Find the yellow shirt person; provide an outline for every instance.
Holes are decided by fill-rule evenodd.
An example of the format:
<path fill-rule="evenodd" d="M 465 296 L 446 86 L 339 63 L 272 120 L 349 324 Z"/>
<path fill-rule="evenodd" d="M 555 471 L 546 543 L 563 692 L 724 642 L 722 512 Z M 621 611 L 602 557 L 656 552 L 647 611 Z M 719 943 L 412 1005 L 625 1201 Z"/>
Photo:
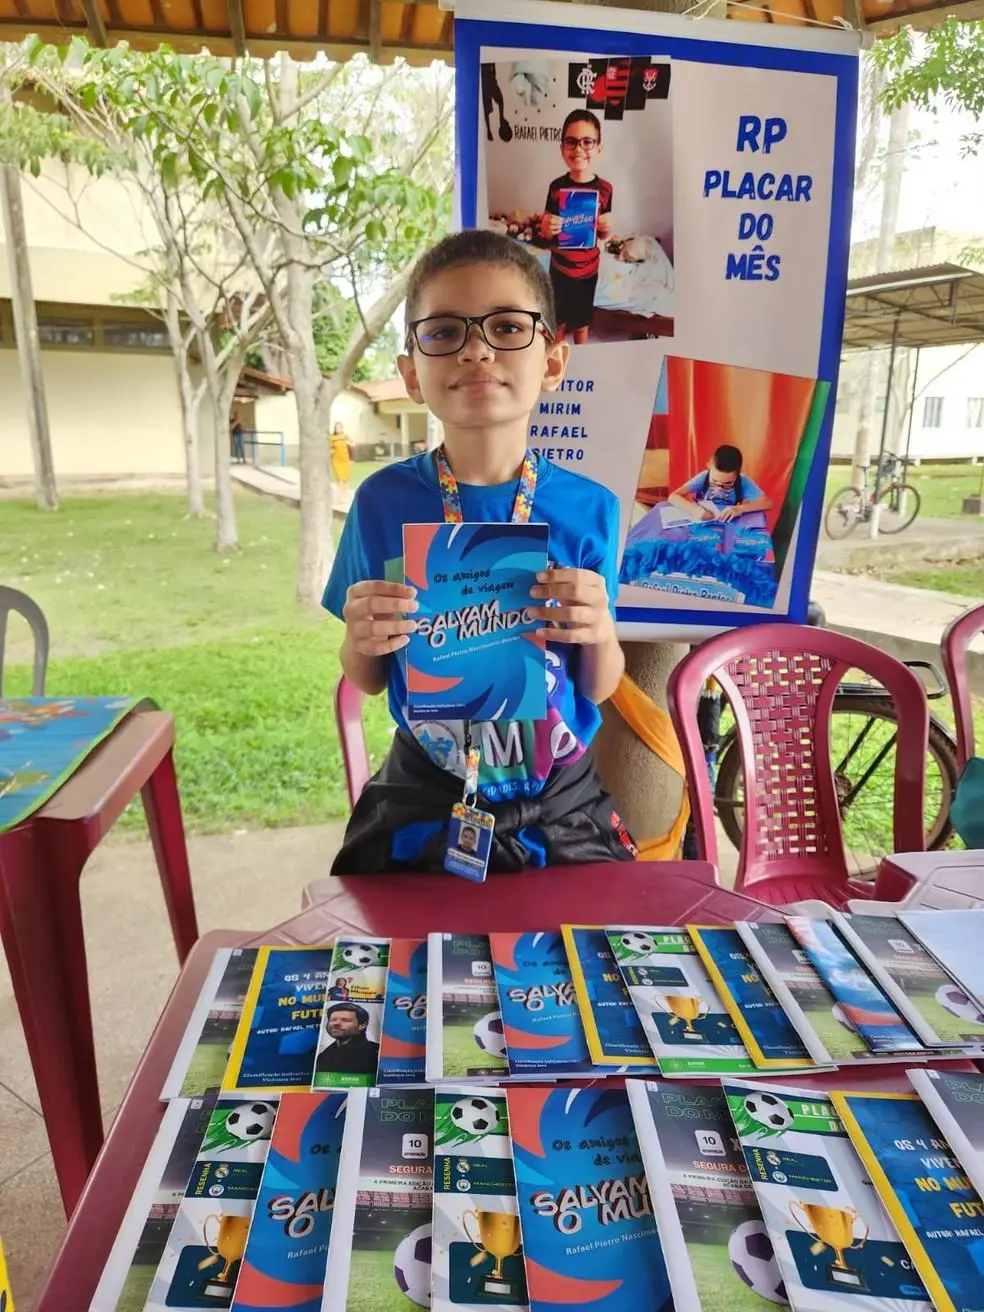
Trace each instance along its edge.
<path fill-rule="evenodd" d="M 343 425 L 339 422 L 335 422 L 330 439 L 330 462 L 332 481 L 344 488 L 348 488 L 351 471 L 351 443 L 344 431 Z"/>

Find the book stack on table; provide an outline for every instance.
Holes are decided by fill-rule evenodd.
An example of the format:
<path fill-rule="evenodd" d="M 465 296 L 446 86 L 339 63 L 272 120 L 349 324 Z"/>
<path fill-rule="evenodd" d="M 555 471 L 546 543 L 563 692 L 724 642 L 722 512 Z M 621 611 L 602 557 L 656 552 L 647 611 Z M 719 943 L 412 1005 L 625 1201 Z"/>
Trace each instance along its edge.
<path fill-rule="evenodd" d="M 831 910 L 825 919 L 796 916 L 724 926 L 569 926 L 534 933 L 432 934 L 425 940 L 351 937 L 326 946 L 220 951 L 164 1089 L 167 1111 L 91 1307 L 96 1312 L 222 1307 L 241 1312 L 413 1312 L 413 1308 L 654 1309 L 741 1311 L 788 1303 L 802 1312 L 984 1308 L 984 1077 L 945 1066 L 984 1054 L 984 956 L 975 961 L 984 912 L 844 916 Z M 851 1071 L 902 1061 L 911 1093 L 852 1092 Z M 797 1087 L 797 1079 L 835 1070 L 831 1093 Z"/>

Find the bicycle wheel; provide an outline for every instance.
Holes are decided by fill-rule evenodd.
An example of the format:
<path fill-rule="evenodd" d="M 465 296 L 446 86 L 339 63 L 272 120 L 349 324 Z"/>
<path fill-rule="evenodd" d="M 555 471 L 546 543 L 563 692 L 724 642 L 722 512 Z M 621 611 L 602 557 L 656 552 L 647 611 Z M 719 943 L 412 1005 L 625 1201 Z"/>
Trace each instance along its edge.
<path fill-rule="evenodd" d="M 847 537 L 853 530 L 863 515 L 864 502 L 861 493 L 855 487 L 846 487 L 837 492 L 828 505 L 825 515 L 824 523 L 827 534 L 831 539 L 841 539 Z"/>
<path fill-rule="evenodd" d="M 921 504 L 921 498 L 919 492 L 909 484 L 890 483 L 879 494 L 876 504 L 881 507 L 879 519 L 879 531 L 888 534 L 899 533 L 909 526 L 918 515 Z"/>
<path fill-rule="evenodd" d="M 851 875 L 873 878 L 882 857 L 893 851 L 893 809 L 895 754 L 895 711 L 891 698 L 873 691 L 870 697 L 839 693 L 834 702 L 831 721 L 832 760 Z M 946 846 L 953 830 L 948 817 L 958 778 L 956 748 L 950 736 L 940 723 L 931 719 L 926 777 L 925 811 L 926 849 L 938 850 Z M 715 805 L 722 829 L 736 848 L 740 848 L 744 816 L 744 787 L 737 741 L 732 727 L 722 741 L 715 791 Z"/>

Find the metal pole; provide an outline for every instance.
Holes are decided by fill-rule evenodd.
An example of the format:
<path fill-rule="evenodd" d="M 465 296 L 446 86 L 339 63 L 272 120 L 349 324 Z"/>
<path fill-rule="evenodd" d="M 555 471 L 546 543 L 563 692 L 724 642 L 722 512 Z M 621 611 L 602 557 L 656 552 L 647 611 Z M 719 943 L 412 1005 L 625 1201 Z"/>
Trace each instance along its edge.
<path fill-rule="evenodd" d="M 911 440 L 919 365 L 921 352 L 921 347 L 916 347 L 909 411 L 904 461 L 907 469 L 910 455 Z"/>
<path fill-rule="evenodd" d="M 871 514 L 869 525 L 869 537 L 873 540 L 877 539 L 880 515 L 880 508 L 878 504 L 878 498 L 881 488 L 881 479 L 885 450 L 895 364 L 899 323 L 899 314 L 894 319 L 882 423 L 877 467 L 875 476 Z"/>

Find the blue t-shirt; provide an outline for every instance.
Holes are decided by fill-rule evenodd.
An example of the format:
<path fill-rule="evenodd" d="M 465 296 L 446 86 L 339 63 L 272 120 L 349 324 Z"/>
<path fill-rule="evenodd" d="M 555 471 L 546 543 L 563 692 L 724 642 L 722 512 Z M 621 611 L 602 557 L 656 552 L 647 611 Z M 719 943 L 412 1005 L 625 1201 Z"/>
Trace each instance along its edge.
<path fill-rule="evenodd" d="M 683 492 L 692 494 L 700 502 L 705 502 L 717 507 L 732 506 L 738 504 L 740 491 L 742 501 L 752 501 L 764 496 L 763 491 L 746 474 L 741 474 L 733 487 L 729 488 L 717 487 L 710 483 L 709 475 L 706 471 L 696 475 L 683 486 Z"/>
<path fill-rule="evenodd" d="M 548 717 L 541 721 L 498 721 L 472 725 L 472 736 L 481 749 L 480 789 L 491 802 L 539 794 L 554 766 L 562 767 L 580 760 L 595 734 L 602 718 L 596 705 L 576 688 L 579 648 L 570 644 L 546 644 Z M 402 525 L 443 522 L 443 506 L 432 454 L 427 452 L 374 473 L 356 491 L 321 604 L 340 619 L 349 586 L 370 579 L 404 582 Z M 618 502 L 614 495 L 589 479 L 555 465 L 537 455 L 537 478 L 532 521 L 549 525 L 549 551 L 552 564 L 595 571 L 604 577 L 613 612 L 617 590 Z M 410 732 L 438 766 L 464 778 L 464 727 L 462 721 L 409 721 L 406 714 L 405 660 L 400 652 L 390 659 L 388 685 L 389 710 L 397 724 Z M 510 522 L 518 482 L 490 487 L 459 485 L 464 522 Z"/>

